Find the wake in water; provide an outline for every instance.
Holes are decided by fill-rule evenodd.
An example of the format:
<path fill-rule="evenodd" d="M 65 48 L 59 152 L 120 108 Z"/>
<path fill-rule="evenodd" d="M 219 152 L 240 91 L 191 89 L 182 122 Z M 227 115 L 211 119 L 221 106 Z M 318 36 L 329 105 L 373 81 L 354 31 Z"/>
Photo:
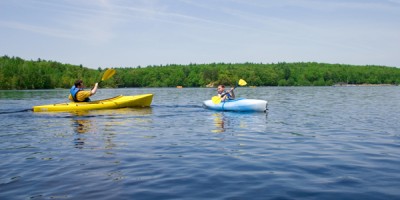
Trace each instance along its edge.
<path fill-rule="evenodd" d="M 5 114 L 12 114 L 16 113 L 27 112 L 32 111 L 32 109 L 24 109 L 22 110 L 11 110 L 1 111 L 0 109 L 0 115 Z"/>
<path fill-rule="evenodd" d="M 203 106 L 201 105 L 196 105 L 198 104 L 194 105 L 187 104 L 183 105 L 178 104 L 174 105 L 151 105 L 151 107 L 156 108 L 203 108 Z"/>

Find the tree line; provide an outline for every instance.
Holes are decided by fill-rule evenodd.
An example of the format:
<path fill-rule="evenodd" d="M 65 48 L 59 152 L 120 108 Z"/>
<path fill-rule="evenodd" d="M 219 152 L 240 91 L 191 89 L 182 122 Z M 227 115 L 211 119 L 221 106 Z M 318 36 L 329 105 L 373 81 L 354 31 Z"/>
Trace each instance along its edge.
<path fill-rule="evenodd" d="M 381 66 L 360 66 L 341 64 L 333 64 L 310 62 L 288 63 L 282 62 L 280 63 L 265 64 L 259 63 L 220 63 L 200 64 L 178 65 L 173 64 L 167 65 L 140 67 L 123 67 L 115 68 L 117 72 L 112 78 L 102 83 L 102 87 L 174 87 L 178 86 L 189 87 L 214 87 L 219 84 L 230 85 L 235 85 L 239 79 L 245 79 L 250 86 L 331 86 L 337 84 L 385 84 L 398 85 L 400 82 L 400 68 Z M 80 79 L 84 80 L 87 86 L 91 85 L 100 80 L 102 75 L 106 69 L 92 69 L 78 65 L 64 64 L 54 61 L 48 61 L 39 59 L 35 61 L 31 60 L 24 60 L 18 57 L 1 56 L 0 59 L 0 89 L 39 89 L 70 88 L 73 84 L 75 80 Z"/>

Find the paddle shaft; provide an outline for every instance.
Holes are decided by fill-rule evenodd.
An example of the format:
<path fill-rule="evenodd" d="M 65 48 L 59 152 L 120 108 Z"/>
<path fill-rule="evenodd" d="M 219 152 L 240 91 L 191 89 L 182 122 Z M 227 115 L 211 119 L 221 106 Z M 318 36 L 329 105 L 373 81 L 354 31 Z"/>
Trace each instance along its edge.
<path fill-rule="evenodd" d="M 104 73 L 101 80 L 98 82 L 98 85 L 102 82 L 109 79 L 110 78 L 116 73 L 115 69 L 107 69 Z M 91 89 L 93 90 L 95 87 L 95 86 Z"/>

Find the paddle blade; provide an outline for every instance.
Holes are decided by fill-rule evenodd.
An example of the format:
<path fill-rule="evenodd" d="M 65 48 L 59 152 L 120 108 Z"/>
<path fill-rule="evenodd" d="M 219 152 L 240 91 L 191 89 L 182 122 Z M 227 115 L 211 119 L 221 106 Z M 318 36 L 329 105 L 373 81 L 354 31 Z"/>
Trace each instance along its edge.
<path fill-rule="evenodd" d="M 218 96 L 213 96 L 212 99 L 211 99 L 214 104 L 219 104 L 221 102 L 221 98 Z"/>
<path fill-rule="evenodd" d="M 238 83 L 238 85 L 243 86 L 247 85 L 247 82 L 245 80 L 241 79 L 240 79 Z"/>
<path fill-rule="evenodd" d="M 101 81 L 104 81 L 112 77 L 116 72 L 116 70 L 114 69 L 107 69 L 105 73 L 104 73 L 102 78 Z"/>

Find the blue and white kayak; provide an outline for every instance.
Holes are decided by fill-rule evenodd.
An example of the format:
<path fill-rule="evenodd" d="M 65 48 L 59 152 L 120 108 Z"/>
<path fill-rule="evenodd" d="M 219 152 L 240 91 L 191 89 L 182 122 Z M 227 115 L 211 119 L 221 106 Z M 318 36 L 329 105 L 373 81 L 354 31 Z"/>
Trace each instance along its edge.
<path fill-rule="evenodd" d="M 223 101 L 217 104 L 213 103 L 213 101 L 211 100 L 207 100 L 203 102 L 204 107 L 205 107 L 212 110 L 223 111 L 229 111 L 250 112 L 266 112 L 267 108 L 267 101 L 263 100 L 252 99 L 238 98 L 239 99 L 229 100 Z"/>

